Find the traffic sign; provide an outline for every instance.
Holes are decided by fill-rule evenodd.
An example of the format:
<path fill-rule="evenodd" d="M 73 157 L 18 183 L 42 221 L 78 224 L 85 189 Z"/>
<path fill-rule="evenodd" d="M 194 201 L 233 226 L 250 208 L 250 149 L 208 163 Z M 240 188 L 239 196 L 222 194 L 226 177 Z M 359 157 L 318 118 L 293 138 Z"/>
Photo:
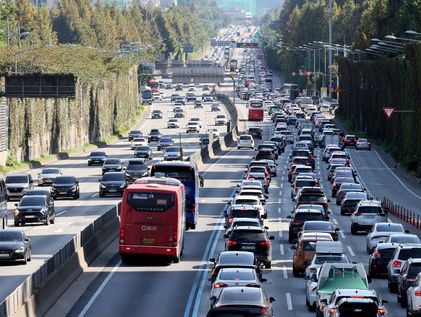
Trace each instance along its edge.
<path fill-rule="evenodd" d="M 394 107 L 383 107 L 383 111 L 384 111 L 388 119 L 390 119 L 393 113 L 395 112 L 396 108 Z"/>

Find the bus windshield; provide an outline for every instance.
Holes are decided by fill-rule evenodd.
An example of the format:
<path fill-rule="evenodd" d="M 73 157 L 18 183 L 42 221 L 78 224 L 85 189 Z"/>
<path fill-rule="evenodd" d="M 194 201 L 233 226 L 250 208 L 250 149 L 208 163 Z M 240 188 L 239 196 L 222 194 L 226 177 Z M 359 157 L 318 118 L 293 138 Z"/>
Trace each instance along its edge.
<path fill-rule="evenodd" d="M 127 201 L 128 205 L 137 211 L 142 212 L 165 212 L 175 205 L 175 200 L 174 195 L 169 193 L 158 193 L 136 192 L 130 192 L 127 197 Z"/>

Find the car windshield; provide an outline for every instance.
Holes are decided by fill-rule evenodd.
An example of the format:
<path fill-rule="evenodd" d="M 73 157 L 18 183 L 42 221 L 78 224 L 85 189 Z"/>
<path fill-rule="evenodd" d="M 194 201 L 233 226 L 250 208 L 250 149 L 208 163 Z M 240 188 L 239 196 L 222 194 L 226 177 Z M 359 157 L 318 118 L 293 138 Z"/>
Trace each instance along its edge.
<path fill-rule="evenodd" d="M 320 194 L 319 195 L 315 194 L 310 195 L 306 194 L 305 195 L 301 195 L 299 199 L 297 200 L 304 202 L 325 202 L 326 199 L 324 195 Z"/>
<path fill-rule="evenodd" d="M 333 228 L 332 224 L 323 222 L 309 223 L 308 222 L 304 224 L 304 230 L 310 231 L 314 230 L 316 231 L 320 230 L 325 231 L 332 231 L 333 229 Z"/>
<path fill-rule="evenodd" d="M 166 149 L 166 153 L 171 152 L 180 152 L 180 148 L 178 147 L 169 147 Z"/>
<path fill-rule="evenodd" d="M 150 148 L 147 146 L 142 146 L 140 147 L 139 147 L 135 150 L 140 151 L 148 151 Z"/>
<path fill-rule="evenodd" d="M 107 159 L 105 163 L 106 164 L 120 164 L 120 160 L 118 159 Z"/>
<path fill-rule="evenodd" d="M 251 136 L 240 136 L 240 140 L 245 141 L 251 140 Z"/>
<path fill-rule="evenodd" d="M 376 231 L 381 232 L 403 232 L 403 228 L 401 225 L 397 224 L 382 224 L 376 226 Z"/>
<path fill-rule="evenodd" d="M 0 231 L 0 241 L 4 242 L 11 241 L 22 241 L 22 236 L 21 232 L 17 231 L 11 231 L 4 230 Z"/>
<path fill-rule="evenodd" d="M 249 269 L 251 270 L 244 270 L 230 271 L 222 270 L 219 276 L 219 279 L 224 280 L 251 280 L 255 279 L 255 274 L 254 276 L 253 270 Z"/>
<path fill-rule="evenodd" d="M 102 181 L 124 181 L 125 179 L 125 177 L 123 173 L 105 173 L 102 179 Z"/>
<path fill-rule="evenodd" d="M 7 176 L 5 182 L 8 183 L 27 183 L 28 181 L 28 177 L 25 175 L 10 175 L 12 176 Z"/>
<path fill-rule="evenodd" d="M 93 152 L 89 155 L 92 157 L 102 157 L 107 155 L 103 152 Z"/>
<path fill-rule="evenodd" d="M 75 182 L 74 178 L 69 176 L 70 177 L 58 177 L 54 180 L 54 184 L 73 184 Z"/>
<path fill-rule="evenodd" d="M 24 196 L 21 200 L 19 204 L 20 207 L 35 206 L 41 206 L 45 204 L 45 198 L 43 197 L 28 196 Z"/>
<path fill-rule="evenodd" d="M 260 224 L 258 222 L 254 221 L 236 221 L 233 223 L 233 227 L 244 226 L 260 227 Z"/>
<path fill-rule="evenodd" d="M 143 162 L 129 162 L 129 163 L 126 168 L 128 170 L 145 170 L 147 167 L 145 163 Z"/>
<path fill-rule="evenodd" d="M 129 134 L 132 135 L 141 135 L 141 131 L 137 130 L 133 130 L 132 132 L 131 130 Z"/>
<path fill-rule="evenodd" d="M 321 220 L 323 217 L 321 213 L 312 213 L 304 212 L 300 212 L 295 215 L 294 219 L 299 220 L 309 221 L 310 220 Z"/>
<path fill-rule="evenodd" d="M 332 263 L 347 263 L 349 262 L 347 258 L 344 256 L 340 255 L 336 256 L 324 255 L 319 255 L 315 257 L 315 261 L 314 262 L 315 264 Z"/>
<path fill-rule="evenodd" d="M 44 169 L 42 170 L 42 174 L 58 174 L 60 173 L 59 169 L 47 168 L 49 169 Z"/>
<path fill-rule="evenodd" d="M 238 241 L 246 242 L 265 241 L 266 239 L 265 234 L 262 232 L 247 230 L 235 230 L 232 234 L 230 238 L 231 240 Z"/>
<path fill-rule="evenodd" d="M 259 205 L 258 200 L 247 199 L 239 198 L 241 199 L 236 199 L 235 203 L 237 204 L 248 205 Z"/>
<path fill-rule="evenodd" d="M 417 236 L 409 235 L 401 235 L 399 236 L 391 236 L 390 241 L 390 242 L 406 244 L 417 244 L 421 242 Z"/>
<path fill-rule="evenodd" d="M 375 214 L 382 213 L 382 208 L 378 206 L 361 206 L 358 208 L 358 212 L 361 213 Z"/>
<path fill-rule="evenodd" d="M 412 263 L 408 271 L 407 276 L 411 278 L 415 278 L 421 270 L 421 263 Z"/>
<path fill-rule="evenodd" d="M 410 258 L 421 258 L 421 248 L 410 248 L 408 249 L 401 249 L 399 253 L 398 258 L 400 260 L 406 260 Z"/>
<path fill-rule="evenodd" d="M 312 187 L 316 185 L 316 182 L 313 180 L 298 180 L 300 181 L 296 181 L 296 187 L 303 187 L 308 186 Z"/>

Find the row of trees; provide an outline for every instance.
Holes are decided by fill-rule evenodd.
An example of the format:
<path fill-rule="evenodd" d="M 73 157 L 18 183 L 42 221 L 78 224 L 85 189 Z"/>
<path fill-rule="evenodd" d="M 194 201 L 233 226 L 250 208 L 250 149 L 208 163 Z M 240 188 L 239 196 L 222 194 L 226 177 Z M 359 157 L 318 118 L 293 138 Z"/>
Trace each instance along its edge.
<path fill-rule="evenodd" d="M 61 0 L 59 5 L 51 10 L 44 8 L 36 8 L 27 0 L 20 0 L 16 1 L 8 0 L 0 5 L 0 33 L 0 43 L 31 45 L 78 44 L 110 51 L 115 51 L 125 44 L 137 42 L 142 46 L 149 45 L 148 54 L 143 55 L 151 60 L 162 54 L 166 56 L 180 54 L 186 44 L 191 44 L 194 50 L 202 49 L 209 41 L 209 37 L 214 34 L 216 30 L 227 23 L 226 19 L 217 9 L 215 4 L 210 0 L 191 1 L 181 6 L 174 6 L 167 10 L 163 10 L 159 8 L 142 8 L 138 0 L 122 9 L 115 4 L 104 4 L 99 0 L 94 7 L 91 0 Z M 25 38 L 16 35 L 25 31 L 30 32 Z M 6 34 L 10 35 L 8 39 Z"/>
<path fill-rule="evenodd" d="M 411 29 L 421 31 L 421 3 L 417 1 L 405 0 L 400 1 L 388 0 L 333 0 L 332 18 L 333 22 L 333 43 L 350 45 L 355 48 L 365 48 L 371 44 L 369 39 L 376 38 L 382 38 L 388 34 L 403 35 L 406 30 Z M 275 42 L 280 44 L 275 52 L 269 52 L 276 55 L 270 59 L 275 60 L 275 67 L 281 65 L 287 77 L 293 72 L 303 67 L 307 68 L 305 64 L 306 59 L 305 52 L 292 51 L 291 49 L 312 41 L 328 42 L 328 21 L 329 17 L 328 8 L 329 0 L 286 0 L 281 8 L 274 14 L 268 14 L 264 20 L 265 32 L 270 38 L 266 40 L 266 49 L 270 50 L 271 43 Z"/>

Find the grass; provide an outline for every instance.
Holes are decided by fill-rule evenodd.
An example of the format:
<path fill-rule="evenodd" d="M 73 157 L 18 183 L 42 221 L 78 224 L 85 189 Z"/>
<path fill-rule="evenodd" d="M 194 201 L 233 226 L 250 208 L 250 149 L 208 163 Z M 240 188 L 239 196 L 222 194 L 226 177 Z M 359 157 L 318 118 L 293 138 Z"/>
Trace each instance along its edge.
<path fill-rule="evenodd" d="M 0 166 L 0 174 L 4 175 L 13 172 L 23 171 L 32 168 L 38 168 L 47 163 L 53 162 L 53 161 L 66 159 L 77 154 L 94 150 L 94 149 L 104 147 L 111 143 L 115 143 L 121 138 L 132 128 L 139 122 L 143 115 L 145 110 L 144 106 L 139 106 L 139 107 L 135 115 L 130 122 L 118 128 L 118 132 L 104 138 L 93 143 L 88 143 L 83 145 L 79 147 L 71 148 L 65 151 L 54 154 L 45 155 L 35 159 L 28 161 L 23 162 L 19 162 L 15 159 L 9 155 L 6 166 Z"/>

